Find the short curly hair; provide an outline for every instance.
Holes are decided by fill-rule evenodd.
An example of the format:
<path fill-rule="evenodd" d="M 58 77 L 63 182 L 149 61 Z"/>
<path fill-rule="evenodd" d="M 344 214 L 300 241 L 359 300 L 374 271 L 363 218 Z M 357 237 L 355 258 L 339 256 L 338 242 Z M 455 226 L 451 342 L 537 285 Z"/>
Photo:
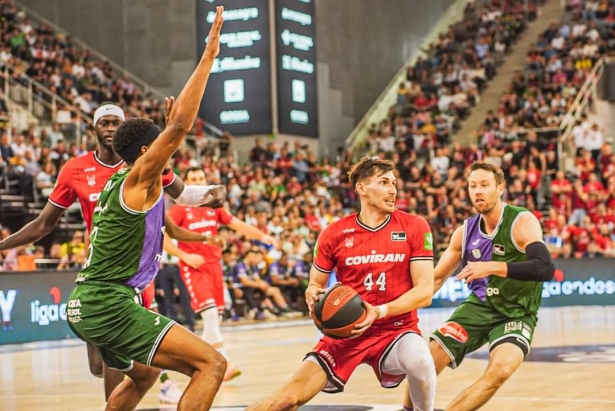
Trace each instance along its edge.
<path fill-rule="evenodd" d="M 150 133 L 155 124 L 152 120 L 144 118 L 133 118 L 125 121 L 118 127 L 113 137 L 113 150 L 120 155 L 127 164 L 132 165 L 140 155 L 140 150 L 129 150 L 131 146 L 137 142 L 141 137 Z M 130 155 L 122 154 L 127 151 L 134 151 Z M 151 141 L 150 141 L 147 145 L 151 144 Z"/>

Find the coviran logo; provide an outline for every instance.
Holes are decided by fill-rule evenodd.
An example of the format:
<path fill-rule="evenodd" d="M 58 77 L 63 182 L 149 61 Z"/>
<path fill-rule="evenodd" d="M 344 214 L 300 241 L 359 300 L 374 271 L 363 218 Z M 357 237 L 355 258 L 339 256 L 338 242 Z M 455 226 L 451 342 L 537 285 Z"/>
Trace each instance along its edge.
<path fill-rule="evenodd" d="M 49 292 L 53 300 L 53 304 L 46 305 L 37 300 L 31 302 L 31 322 L 44 326 L 48 325 L 52 322 L 56 322 L 60 320 L 67 320 L 66 309 L 66 303 L 60 303 L 62 299 L 61 290 L 57 287 L 52 287 Z"/>
<path fill-rule="evenodd" d="M 461 343 L 465 343 L 468 342 L 469 338 L 467 331 L 459 324 L 453 321 L 449 321 L 441 325 L 437 330 L 445 337 L 449 337 Z"/>
<path fill-rule="evenodd" d="M 404 262 L 406 255 L 404 254 L 370 254 L 372 255 L 347 257 L 345 261 L 347 266 L 375 263 L 392 262 Z"/>

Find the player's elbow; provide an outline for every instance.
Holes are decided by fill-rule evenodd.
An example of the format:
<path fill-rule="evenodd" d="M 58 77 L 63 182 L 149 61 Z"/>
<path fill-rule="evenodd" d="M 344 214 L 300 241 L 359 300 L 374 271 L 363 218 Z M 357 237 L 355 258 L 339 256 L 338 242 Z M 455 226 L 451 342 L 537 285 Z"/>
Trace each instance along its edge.
<path fill-rule="evenodd" d="M 188 118 L 188 116 L 180 115 L 178 114 L 175 118 L 171 119 L 169 126 L 174 134 L 183 136 L 190 132 L 192 128 L 193 124 L 193 119 Z"/>
<path fill-rule="evenodd" d="M 29 227 L 34 230 L 34 232 L 41 238 L 51 233 L 56 224 L 55 222 L 49 221 L 46 219 L 42 218 L 34 221 L 33 227 Z"/>
<path fill-rule="evenodd" d="M 432 285 L 428 287 L 421 287 L 420 291 L 418 307 L 416 308 L 422 308 L 430 306 L 432 302 L 433 294 L 433 285 Z"/>
<path fill-rule="evenodd" d="M 554 277 L 555 271 L 555 267 L 554 263 L 550 260 L 548 261 L 541 260 L 540 268 L 538 271 L 538 275 L 540 279 L 539 281 L 546 282 L 552 281 Z"/>

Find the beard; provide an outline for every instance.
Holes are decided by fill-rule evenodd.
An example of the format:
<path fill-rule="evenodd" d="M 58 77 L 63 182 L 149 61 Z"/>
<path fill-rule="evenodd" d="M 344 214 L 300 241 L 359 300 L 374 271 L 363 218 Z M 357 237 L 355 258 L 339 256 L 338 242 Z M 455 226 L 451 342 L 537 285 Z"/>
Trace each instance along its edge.
<path fill-rule="evenodd" d="M 102 137 L 99 135 L 97 135 L 97 139 L 99 147 L 101 147 L 109 151 L 114 151 L 112 143 L 108 144 L 106 141 L 106 137 Z"/>
<path fill-rule="evenodd" d="M 478 210 L 480 209 L 474 203 L 474 207 L 478 212 L 480 214 L 488 214 L 494 209 L 497 204 L 497 201 L 491 202 L 484 201 L 483 205 L 482 210 Z"/>

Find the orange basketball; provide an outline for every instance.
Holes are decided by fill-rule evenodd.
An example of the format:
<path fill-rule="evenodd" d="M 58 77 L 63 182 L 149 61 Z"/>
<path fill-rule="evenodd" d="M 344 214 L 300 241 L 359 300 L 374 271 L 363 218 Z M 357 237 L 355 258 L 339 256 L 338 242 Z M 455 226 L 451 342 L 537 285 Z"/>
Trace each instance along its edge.
<path fill-rule="evenodd" d="M 337 285 L 331 288 L 316 301 L 314 305 L 313 316 L 314 323 L 321 332 L 327 336 L 336 339 L 340 339 L 350 337 L 351 331 L 355 329 L 355 325 L 363 321 L 366 317 L 366 311 L 361 298 L 355 290 L 349 287 L 342 285 Z"/>

